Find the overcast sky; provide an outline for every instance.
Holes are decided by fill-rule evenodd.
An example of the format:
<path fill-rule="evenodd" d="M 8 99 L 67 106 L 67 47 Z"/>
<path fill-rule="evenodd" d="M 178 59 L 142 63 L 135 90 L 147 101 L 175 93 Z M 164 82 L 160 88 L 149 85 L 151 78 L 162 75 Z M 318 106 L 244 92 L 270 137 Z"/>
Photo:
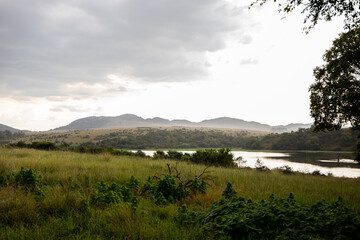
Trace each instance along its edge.
<path fill-rule="evenodd" d="M 36 130 L 46 130 L 65 125 L 78 118 L 90 116 L 115 116 L 127 113 L 132 113 L 145 118 L 158 117 L 196 121 L 225 116 L 275 125 L 313 122 L 310 117 L 308 88 L 313 81 L 313 68 L 322 64 L 322 56 L 342 30 L 342 19 L 336 19 L 331 22 L 321 22 L 308 35 L 303 32 L 303 16 L 298 11 L 285 16 L 277 11 L 276 4 L 266 4 L 262 7 L 247 8 L 251 1 L 208 0 L 108 0 L 104 1 L 92 0 L 0 0 L 0 123 L 21 129 Z"/>

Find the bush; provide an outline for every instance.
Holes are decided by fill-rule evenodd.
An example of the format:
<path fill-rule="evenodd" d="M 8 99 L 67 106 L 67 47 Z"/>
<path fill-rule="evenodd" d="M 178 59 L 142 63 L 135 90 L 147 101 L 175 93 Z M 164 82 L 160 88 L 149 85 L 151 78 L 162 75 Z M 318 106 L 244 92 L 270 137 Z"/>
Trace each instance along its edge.
<path fill-rule="evenodd" d="M 160 150 L 158 150 L 153 154 L 153 158 L 156 159 L 165 159 L 167 157 L 164 151 Z"/>
<path fill-rule="evenodd" d="M 30 148 L 42 150 L 54 150 L 58 149 L 54 143 L 50 142 L 33 142 L 30 146 Z"/>
<path fill-rule="evenodd" d="M 181 160 L 183 156 L 183 153 L 173 150 L 169 150 L 167 153 L 167 158 L 172 159 L 174 159 Z"/>
<path fill-rule="evenodd" d="M 186 183 L 180 182 L 177 183 L 176 178 L 171 175 L 166 175 L 162 178 L 158 178 L 155 184 L 149 176 L 148 180 L 144 184 L 141 189 L 141 194 L 151 197 L 155 202 L 157 204 L 162 205 L 172 203 L 175 201 L 180 201 L 184 199 L 190 195 L 190 194 L 205 193 L 207 188 L 205 180 L 201 180 L 197 177 L 193 178 L 195 179 L 186 181 Z"/>
<path fill-rule="evenodd" d="M 285 165 L 279 169 L 285 174 L 290 175 L 295 173 L 291 167 L 287 165 Z"/>
<path fill-rule="evenodd" d="M 139 150 L 135 153 L 135 156 L 140 157 L 146 157 L 146 155 L 143 151 Z"/>
<path fill-rule="evenodd" d="M 113 183 L 109 185 L 103 181 L 97 183 L 96 182 L 95 189 L 91 194 L 90 199 L 90 203 L 97 206 L 101 207 L 105 207 L 111 205 L 116 204 L 122 201 L 131 203 L 133 209 L 137 209 L 138 202 L 137 198 L 133 195 L 130 189 L 124 186 L 120 186 L 115 183 Z"/>
<path fill-rule="evenodd" d="M 231 183 L 229 182 L 228 181 L 226 189 L 223 191 L 222 196 L 227 199 L 229 199 L 233 197 L 236 197 L 237 193 L 234 189 Z"/>
<path fill-rule="evenodd" d="M 216 166 L 231 167 L 235 167 L 236 165 L 234 161 L 234 156 L 229 148 L 224 148 L 220 149 L 210 149 L 198 150 L 194 153 L 192 154 L 190 159 L 192 162 Z"/>
<path fill-rule="evenodd" d="M 296 203 L 293 193 L 286 199 L 276 198 L 272 195 L 269 200 L 262 200 L 258 202 L 254 202 L 241 197 L 224 198 L 213 203 L 210 209 L 204 212 L 198 212 L 190 211 L 185 207 L 180 208 L 176 217 L 179 222 L 184 225 L 190 224 L 193 226 L 198 226 L 202 235 L 206 238 L 213 239 L 359 239 L 360 235 L 360 220 L 358 215 L 346 206 L 340 197 L 335 203 L 328 203 L 323 200 L 311 206 L 300 205 Z"/>

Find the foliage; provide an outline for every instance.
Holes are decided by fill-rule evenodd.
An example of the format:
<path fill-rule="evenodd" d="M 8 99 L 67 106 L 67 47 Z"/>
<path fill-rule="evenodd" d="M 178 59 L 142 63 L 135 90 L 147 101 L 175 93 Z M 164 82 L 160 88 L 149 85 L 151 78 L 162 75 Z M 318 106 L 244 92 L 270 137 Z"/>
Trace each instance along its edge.
<path fill-rule="evenodd" d="M 217 166 L 230 167 L 235 167 L 236 165 L 234 161 L 234 157 L 229 148 L 224 148 L 220 149 L 210 149 L 198 150 L 193 154 L 191 156 L 191 161 L 195 163 L 199 163 L 207 165 Z"/>
<path fill-rule="evenodd" d="M 213 239 L 358 239 L 360 236 L 360 220 L 359 215 L 355 214 L 340 198 L 334 203 L 330 203 L 323 200 L 311 206 L 300 205 L 296 201 L 291 193 L 287 199 L 275 198 L 272 194 L 269 200 L 262 200 L 258 202 L 254 202 L 241 197 L 224 198 L 213 203 L 210 209 L 202 213 L 191 212 L 185 207 L 180 208 L 178 212 L 178 216 L 180 224 L 197 224 L 206 238 Z"/>
<path fill-rule="evenodd" d="M 229 199 L 233 197 L 236 197 L 237 193 L 236 190 L 235 190 L 230 182 L 228 182 L 227 185 L 226 189 L 223 191 L 222 195 L 225 199 Z"/>
<path fill-rule="evenodd" d="M 126 184 L 128 188 L 130 188 L 132 191 L 137 192 L 139 189 L 140 185 L 140 181 L 133 176 L 131 176 L 131 177 L 127 184 Z"/>
<path fill-rule="evenodd" d="M 42 176 L 34 171 L 35 170 L 31 168 L 27 170 L 25 170 L 22 166 L 20 172 L 14 173 L 13 172 L 6 174 L 0 174 L 0 187 L 2 186 L 6 186 L 13 185 L 13 186 L 22 188 L 35 194 L 36 195 L 35 199 L 38 200 L 42 200 L 44 196 L 44 186 L 42 182 Z"/>
<path fill-rule="evenodd" d="M 304 27 L 308 31 L 312 28 L 317 24 L 319 20 L 331 21 L 335 16 L 339 16 L 343 15 L 345 18 L 344 27 L 348 29 L 352 29 L 360 26 L 360 0 L 346 0 L 338 1 L 326 0 L 322 1 L 314 0 L 286 0 L 283 2 L 279 3 L 279 12 L 289 13 L 299 6 L 303 7 L 302 13 L 307 13 L 304 22 L 305 24 L 309 19 L 311 23 L 309 27 Z M 251 6 L 259 2 L 261 6 L 262 5 L 267 2 L 273 0 L 256 0 Z M 273 1 L 276 2 L 276 0 Z"/>
<path fill-rule="evenodd" d="M 96 183 L 95 188 L 91 195 L 90 199 L 90 203 L 97 206 L 102 207 L 104 207 L 118 203 L 122 201 L 131 203 L 132 208 L 135 209 L 137 208 L 138 202 L 137 198 L 131 193 L 130 189 L 124 186 L 120 186 L 115 183 L 113 183 L 110 185 L 103 181 Z"/>
<path fill-rule="evenodd" d="M 145 130 L 141 128 L 128 132 L 116 132 L 109 134 L 99 136 L 96 141 L 90 141 L 82 146 L 78 146 L 63 144 L 66 134 L 60 135 L 56 135 L 60 138 L 54 138 L 58 143 L 60 149 L 86 153 L 91 151 L 87 148 L 96 147 L 104 148 L 103 152 L 108 152 L 113 155 L 126 156 L 133 156 L 144 157 L 143 152 L 134 153 L 130 151 L 116 149 L 130 149 L 149 148 L 153 149 L 190 148 L 218 148 L 225 147 L 249 149 L 293 150 L 310 150 L 333 151 L 355 151 L 354 142 L 356 142 L 358 131 L 351 131 L 348 129 L 341 129 L 340 131 L 326 132 L 318 132 L 314 133 L 311 129 L 300 129 L 299 131 L 279 134 L 280 133 L 274 133 L 263 136 L 253 136 L 245 131 L 230 131 L 226 134 L 218 130 L 198 131 L 191 131 L 179 129 L 172 131 L 161 129 L 155 129 Z M 17 143 L 9 144 L 8 146 L 24 148 L 28 147 L 27 143 L 21 141 Z M 165 158 L 178 159 L 181 153 L 169 152 Z M 184 153 L 180 159 L 190 161 L 190 154 Z"/>
<path fill-rule="evenodd" d="M 26 136 L 25 135 L 25 133 L 20 131 L 18 132 L 12 132 L 8 130 L 3 130 L 5 131 L 0 131 L 0 145 L 4 143 L 8 143 L 11 139 L 12 140 Z"/>
<path fill-rule="evenodd" d="M 214 201 L 219 199 L 229 180 L 236 186 L 236 190 L 241 189 L 241 195 L 251 198 L 257 203 L 272 192 L 283 197 L 292 188 L 301 207 L 309 208 L 320 199 L 325 199 L 327 203 L 331 203 L 341 194 L 344 198 L 344 202 L 355 209 L 347 215 L 337 212 L 336 217 L 328 221 L 332 231 L 344 231 L 344 236 L 323 235 L 329 239 L 352 239 L 348 235 L 354 227 L 353 214 L 359 216 L 360 202 L 359 198 L 360 179 L 327 177 L 317 179 L 308 175 L 284 175 L 277 171 L 271 174 L 265 174 L 249 169 L 211 168 L 211 176 L 214 180 L 205 194 L 193 194 L 187 181 L 195 181 L 195 174 L 201 182 L 210 180 L 199 173 L 203 172 L 204 166 L 182 161 L 168 161 L 173 164 L 177 164 L 178 172 L 173 167 L 171 174 L 176 180 L 176 187 L 182 182 L 176 177 L 181 169 L 181 179 L 185 190 L 189 191 L 189 196 L 180 201 L 174 200 L 174 204 L 158 205 L 149 190 L 146 195 L 140 192 L 146 183 L 147 176 L 158 176 L 163 179 L 166 174 L 160 174 L 164 169 L 164 161 L 147 158 L 130 157 L 126 156 L 112 157 L 111 161 L 104 161 L 104 155 L 89 154 L 85 155 L 62 151 L 47 152 L 28 149 L 17 149 L 3 148 L 0 152 L 0 172 L 7 180 L 0 187 L 0 239 L 144 239 L 202 239 L 211 238 L 219 230 L 221 219 L 215 215 L 216 222 L 214 231 L 205 232 L 205 218 L 211 210 L 210 206 Z M 91 203 L 91 197 L 97 190 L 95 184 L 104 181 L 110 188 L 112 181 L 121 188 L 123 185 L 128 188 L 127 193 L 133 192 L 127 184 L 137 181 L 131 180 L 132 174 L 140 183 L 139 191 L 131 194 L 139 201 L 135 212 L 131 203 L 122 201 L 101 205 Z M 42 176 L 41 184 L 45 186 L 43 201 L 38 201 L 33 197 L 34 193 L 15 183 L 15 177 L 24 165 L 24 172 L 33 167 L 36 174 Z M 312 216 L 321 220 L 310 222 L 310 228 L 322 224 L 322 214 Z M 158 178 L 149 177 L 150 190 L 157 185 Z M 227 222 L 222 226 L 231 228 L 237 217 Z M 275 217 L 287 213 L 285 208 L 284 212 L 276 212 Z M 244 216 L 252 215 L 254 211 L 249 210 Z M 296 236 L 289 239 L 301 239 L 302 235 Z M 249 237 L 244 239 L 258 239 L 263 237 Z M 265 217 L 264 210 L 257 211 Z M 330 225 L 339 222 L 340 227 Z M 224 210 L 229 209 L 227 205 L 222 205 Z M 331 216 L 333 210 L 326 208 Z M 322 239 L 320 235 L 311 239 Z M 234 210 L 234 217 L 240 211 Z M 273 239 L 271 235 L 264 239 Z M 228 220 L 228 214 L 223 217 Z M 224 236 L 230 232 L 226 230 Z M 266 200 L 270 203 L 275 200 Z M 268 226 L 266 221 L 264 229 Z M 291 231 L 290 228 L 283 231 Z"/>
<path fill-rule="evenodd" d="M 284 173 L 285 174 L 286 174 L 290 175 L 295 173 L 293 169 L 289 166 L 287 165 L 285 165 L 279 169 Z"/>
<path fill-rule="evenodd" d="M 170 172 L 162 177 L 153 176 L 156 180 L 155 184 L 150 176 L 141 189 L 141 194 L 146 196 L 150 196 L 154 200 L 156 204 L 163 205 L 177 201 L 181 201 L 187 197 L 191 195 L 195 195 L 198 193 L 205 194 L 207 189 L 207 182 L 203 179 L 201 179 L 207 172 L 208 167 L 205 168 L 201 174 L 195 176 L 193 180 L 186 180 L 182 179 L 181 174 L 176 165 L 174 167 L 167 163 L 168 171 Z"/>
<path fill-rule="evenodd" d="M 167 153 L 167 157 L 170 159 L 174 159 L 181 160 L 183 157 L 183 153 L 173 150 L 169 150 Z"/>
<path fill-rule="evenodd" d="M 143 186 L 141 192 L 144 194 L 148 194 L 156 201 L 154 202 L 160 205 L 171 203 L 172 203 L 176 200 L 180 201 L 189 195 L 189 191 L 185 190 L 184 186 L 182 182 L 177 183 L 175 177 L 174 177 L 170 175 L 166 175 L 162 178 L 159 178 L 156 183 L 153 183 L 150 177 L 148 179 Z"/>
<path fill-rule="evenodd" d="M 335 39 L 331 48 L 327 50 L 323 58 L 326 64 L 314 69 L 315 83 L 311 85 L 309 90 L 311 93 L 310 97 L 311 101 L 311 115 L 314 119 L 315 131 L 334 130 L 338 130 L 343 126 L 347 124 L 351 125 L 353 129 L 360 130 L 360 78 L 360 27 L 341 34 L 339 38 Z M 360 147 L 356 149 L 360 152 Z M 357 138 L 360 138 L 360 133 Z"/>
<path fill-rule="evenodd" d="M 324 130 L 338 130 L 344 125 L 348 123 L 355 129 L 360 129 L 360 81 L 359 77 L 360 73 L 360 28 L 342 34 L 333 42 L 333 46 L 325 53 L 324 57 L 325 65 L 315 68 L 314 73 L 316 82 L 310 86 L 311 97 L 311 115 L 314 119 L 315 131 Z"/>
<path fill-rule="evenodd" d="M 190 187 L 191 192 L 195 194 L 199 192 L 204 194 L 205 192 L 206 194 L 207 186 L 206 182 L 202 179 L 201 181 L 196 175 L 195 178 L 189 185 L 189 189 Z"/>
<path fill-rule="evenodd" d="M 156 159 L 162 159 L 166 158 L 166 156 L 165 152 L 161 150 L 157 150 L 153 155 L 153 158 Z"/>

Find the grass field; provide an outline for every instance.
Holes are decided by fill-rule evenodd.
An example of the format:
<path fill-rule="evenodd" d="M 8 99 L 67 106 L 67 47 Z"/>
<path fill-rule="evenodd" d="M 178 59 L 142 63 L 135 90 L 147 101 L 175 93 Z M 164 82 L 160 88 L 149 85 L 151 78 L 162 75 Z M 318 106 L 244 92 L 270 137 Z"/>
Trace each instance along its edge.
<path fill-rule="evenodd" d="M 0 239 L 61 239 L 65 238 L 78 239 L 109 239 L 113 238 L 136 239 L 194 239 L 198 237 L 196 227 L 179 226 L 174 220 L 179 207 L 184 203 L 191 208 L 204 209 L 210 206 L 212 202 L 219 199 L 228 182 L 231 182 L 238 195 L 257 201 L 268 198 L 270 194 L 285 198 L 292 192 L 295 196 L 296 201 L 302 204 L 313 204 L 320 200 L 335 201 L 340 195 L 355 212 L 360 213 L 360 179 L 335 178 L 296 174 L 292 175 L 286 175 L 279 171 L 261 172 L 251 169 L 209 168 L 207 176 L 212 178 L 206 194 L 197 194 L 182 201 L 167 205 L 155 205 L 149 198 L 139 197 L 139 204 L 135 213 L 128 204 L 116 204 L 106 208 L 102 208 L 91 206 L 84 210 L 82 203 L 89 198 L 94 189 L 94 185 L 99 181 L 112 182 L 123 185 L 134 175 L 143 184 L 149 176 L 160 176 L 168 172 L 166 162 L 178 168 L 183 179 L 192 179 L 203 171 L 206 166 L 183 162 L 178 162 L 167 160 L 155 160 L 148 158 L 117 156 L 106 154 L 95 155 L 56 151 L 43 151 L 27 149 L 12 149 L 0 148 L 0 174 L 7 174 L 11 172 L 18 172 L 21 168 L 28 169 L 33 168 L 37 174 L 41 175 L 44 186 L 43 199 L 37 200 L 33 193 L 21 187 L 15 187 L 11 185 L 4 185 L 0 187 Z"/>

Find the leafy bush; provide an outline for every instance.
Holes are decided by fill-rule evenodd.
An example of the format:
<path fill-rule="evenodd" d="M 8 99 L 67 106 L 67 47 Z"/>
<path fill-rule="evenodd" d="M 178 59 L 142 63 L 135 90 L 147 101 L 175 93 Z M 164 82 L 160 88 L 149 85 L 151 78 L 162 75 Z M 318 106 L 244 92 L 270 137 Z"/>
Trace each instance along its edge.
<path fill-rule="evenodd" d="M 155 184 L 150 177 L 147 180 L 144 184 L 141 189 L 141 194 L 147 196 L 151 197 L 155 202 L 155 203 L 160 205 L 172 203 L 175 201 L 180 201 L 184 199 L 190 195 L 190 194 L 205 193 L 207 188 L 205 180 L 201 180 L 195 176 L 194 180 L 186 181 L 185 185 L 182 181 L 177 182 L 176 178 L 171 175 L 166 175 L 162 178 L 158 178 Z"/>
<path fill-rule="evenodd" d="M 227 185 L 226 189 L 223 191 L 222 196 L 227 199 L 229 199 L 233 197 L 236 197 L 237 193 L 230 182 L 228 182 Z"/>
<path fill-rule="evenodd" d="M 0 186 L 11 185 L 22 188 L 31 192 L 35 194 L 36 195 L 35 199 L 38 201 L 43 200 L 44 196 L 43 189 L 44 191 L 44 187 L 42 183 L 42 176 L 38 174 L 32 169 L 25 170 L 22 166 L 21 169 L 18 173 L 13 173 L 13 172 L 6 174 L 1 174 L 0 177 Z"/>
<path fill-rule="evenodd" d="M 140 181 L 133 176 L 131 176 L 131 177 L 127 184 L 126 184 L 128 188 L 130 188 L 132 191 L 137 192 L 139 189 L 140 185 Z"/>
<path fill-rule="evenodd" d="M 285 174 L 290 175 L 295 173 L 291 167 L 287 165 L 285 165 L 279 169 Z"/>
<path fill-rule="evenodd" d="M 192 154 L 190 159 L 192 162 L 205 164 L 208 165 L 218 166 L 229 167 L 235 167 L 236 165 L 234 161 L 234 156 L 229 148 L 223 148 L 219 149 L 210 149 L 198 150 L 194 153 Z"/>
<path fill-rule="evenodd" d="M 30 148 L 42 150 L 54 150 L 58 149 L 54 143 L 50 142 L 33 142 L 32 144 L 31 142 Z"/>
<path fill-rule="evenodd" d="M 359 239 L 360 235 L 360 221 L 359 216 L 346 206 L 341 198 L 333 203 L 321 201 L 309 207 L 297 204 L 292 193 L 287 199 L 276 198 L 272 195 L 269 200 L 263 200 L 256 202 L 239 197 L 234 197 L 227 199 L 224 198 L 213 203 L 211 208 L 205 213 L 190 211 L 185 207 L 179 209 L 177 217 L 178 222 L 184 225 L 190 224 L 199 226 L 201 232 L 206 238 L 215 239 Z"/>
<path fill-rule="evenodd" d="M 158 150 L 153 154 L 153 158 L 156 159 L 163 159 L 167 157 L 164 151 L 160 150 Z"/>
<path fill-rule="evenodd" d="M 195 194 L 199 192 L 204 194 L 205 192 L 206 194 L 207 187 L 206 182 L 204 180 L 200 180 L 196 175 L 195 178 L 189 185 L 191 192 Z"/>
<path fill-rule="evenodd" d="M 135 153 L 135 156 L 140 157 L 146 157 L 146 155 L 143 151 L 139 150 Z"/>
<path fill-rule="evenodd" d="M 174 159 L 181 160 L 183 156 L 183 153 L 173 150 L 169 150 L 167 153 L 167 158 L 172 159 Z"/>
<path fill-rule="evenodd" d="M 96 183 L 95 188 L 90 197 L 90 203 L 97 206 L 102 207 L 104 207 L 121 202 L 121 201 L 126 202 L 130 202 L 133 208 L 136 209 L 138 202 L 137 198 L 133 195 L 130 189 L 124 186 L 120 186 L 115 183 L 113 183 L 109 185 L 103 181 Z"/>

